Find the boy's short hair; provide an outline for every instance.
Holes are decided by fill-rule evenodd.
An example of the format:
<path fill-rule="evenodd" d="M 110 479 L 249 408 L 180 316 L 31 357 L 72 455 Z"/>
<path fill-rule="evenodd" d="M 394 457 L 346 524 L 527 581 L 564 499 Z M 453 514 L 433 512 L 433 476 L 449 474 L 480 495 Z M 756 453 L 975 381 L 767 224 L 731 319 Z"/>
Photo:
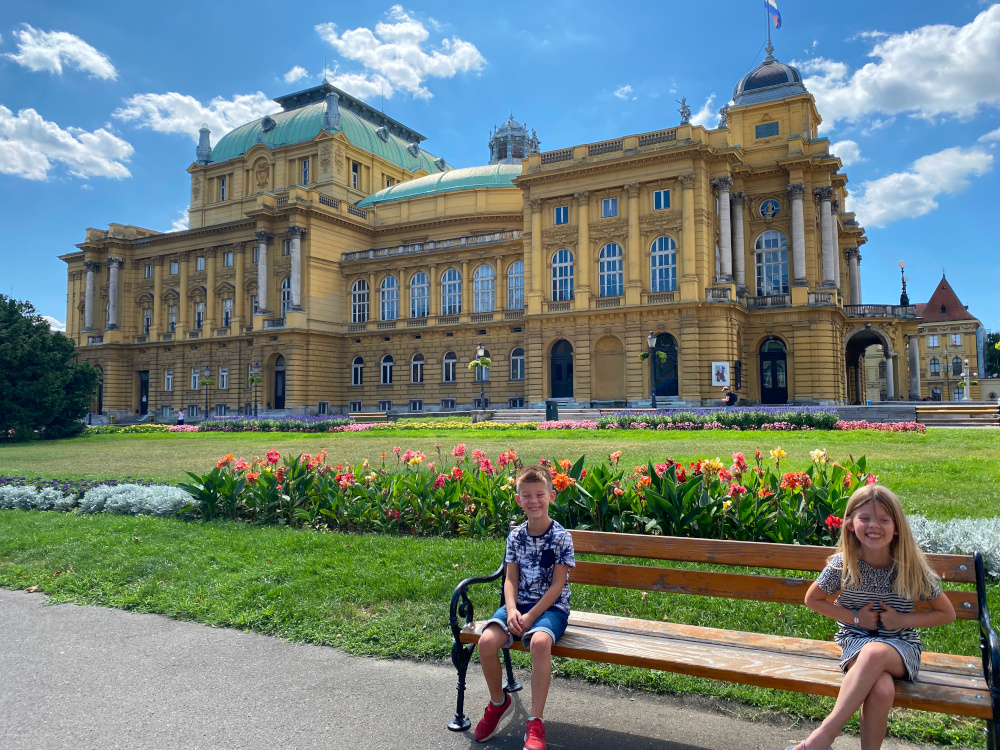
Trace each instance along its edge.
<path fill-rule="evenodd" d="M 527 465 L 520 471 L 516 477 L 516 487 L 518 491 L 523 483 L 545 483 L 548 492 L 553 490 L 552 479 L 551 475 L 545 467 L 538 465 Z"/>

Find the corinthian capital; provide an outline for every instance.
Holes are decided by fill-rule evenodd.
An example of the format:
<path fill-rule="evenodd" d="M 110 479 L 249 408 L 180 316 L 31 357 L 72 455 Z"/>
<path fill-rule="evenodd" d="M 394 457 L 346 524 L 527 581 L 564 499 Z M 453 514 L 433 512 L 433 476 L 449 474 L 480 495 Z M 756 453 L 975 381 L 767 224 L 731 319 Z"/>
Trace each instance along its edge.
<path fill-rule="evenodd" d="M 124 259 L 119 257 L 108 256 L 107 261 L 109 267 L 116 268 L 122 268 L 124 264 Z"/>
<path fill-rule="evenodd" d="M 288 234 L 290 238 L 301 238 L 306 232 L 305 228 L 300 226 L 290 225 L 287 230 Z"/>
<path fill-rule="evenodd" d="M 96 273 L 100 271 L 101 266 L 100 262 L 90 261 L 85 261 L 84 266 L 85 270 L 89 273 L 91 272 Z"/>
<path fill-rule="evenodd" d="M 788 190 L 789 194 L 792 199 L 800 199 L 804 196 L 805 188 L 804 183 L 795 183 L 789 185 Z"/>
<path fill-rule="evenodd" d="M 833 195 L 833 190 L 832 186 L 826 186 L 817 188 L 813 191 L 816 198 L 822 201 L 825 200 L 831 200 Z"/>
<path fill-rule="evenodd" d="M 732 186 L 733 181 L 732 181 L 731 177 L 725 176 L 723 177 L 717 178 L 712 181 L 713 186 L 720 192 L 724 192 L 729 191 Z"/>
<path fill-rule="evenodd" d="M 265 231 L 257 231 L 254 236 L 255 236 L 259 244 L 269 244 L 273 239 L 273 234 Z"/>
<path fill-rule="evenodd" d="M 532 213 L 540 212 L 542 205 L 542 199 L 530 199 L 529 202 L 530 209 Z"/>
<path fill-rule="evenodd" d="M 582 205 L 587 203 L 589 199 L 589 191 L 582 191 L 574 193 L 574 197 L 576 200 L 578 205 Z"/>
<path fill-rule="evenodd" d="M 624 189 L 628 198 L 633 198 L 637 196 L 639 191 L 640 184 L 637 182 L 633 183 L 628 183 L 624 185 Z"/>
<path fill-rule="evenodd" d="M 744 192 L 740 191 L 741 192 L 735 192 L 730 194 L 730 199 L 731 203 L 739 207 L 743 205 L 746 196 Z"/>
<path fill-rule="evenodd" d="M 694 183 L 695 175 L 692 173 L 686 173 L 677 176 L 677 178 L 682 188 L 687 189 L 693 187 Z"/>

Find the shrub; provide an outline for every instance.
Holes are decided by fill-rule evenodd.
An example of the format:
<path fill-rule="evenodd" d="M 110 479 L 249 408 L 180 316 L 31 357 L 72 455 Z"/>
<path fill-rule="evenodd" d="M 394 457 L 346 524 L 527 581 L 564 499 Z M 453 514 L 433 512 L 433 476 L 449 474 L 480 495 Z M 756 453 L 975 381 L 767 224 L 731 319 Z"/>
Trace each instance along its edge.
<path fill-rule="evenodd" d="M 171 431 L 171 426 L 164 424 L 137 424 L 135 425 L 103 425 L 89 426 L 83 434 L 87 435 L 116 434 L 140 434 L 163 433 Z"/>
<path fill-rule="evenodd" d="M 244 432 L 248 431 L 297 432 L 326 432 L 333 428 L 347 425 L 351 423 L 348 417 L 300 415 L 291 415 L 279 417 L 263 417 L 241 416 L 211 417 L 204 420 L 198 426 L 199 432 Z"/>
<path fill-rule="evenodd" d="M 707 429 L 734 429 L 747 430 L 762 429 L 767 425 L 781 425 L 772 429 L 832 429 L 838 420 L 836 409 L 829 407 L 781 407 L 739 407 L 724 409 L 705 409 L 642 411 L 626 410 L 614 412 L 597 420 L 599 428 L 648 429 L 664 425 L 664 429 L 670 429 L 670 425 L 683 425 L 680 429 L 705 429 L 704 425 L 710 425 Z"/>
<path fill-rule="evenodd" d="M 53 488 L 43 488 L 31 486 L 9 486 L 0 486 L 0 509 L 45 510 L 58 510 L 62 511 L 71 510 L 76 502 L 76 495 L 72 493 L 63 493 Z"/>
<path fill-rule="evenodd" d="M 135 484 L 124 484 L 115 486 L 104 485 L 88 490 L 79 502 L 79 513 L 94 513 L 105 512 L 123 515 L 142 515 L 175 516 L 190 503 L 190 495 L 179 488 L 161 485 L 157 486 L 147 486 Z"/>
<path fill-rule="evenodd" d="M 972 554 L 978 551 L 983 552 L 984 566 L 988 575 L 994 578 L 1000 578 L 1000 518 L 982 519 L 956 519 L 944 522 L 933 521 L 919 515 L 908 516 L 915 539 L 919 547 L 925 551 L 933 553 L 958 554 Z"/>

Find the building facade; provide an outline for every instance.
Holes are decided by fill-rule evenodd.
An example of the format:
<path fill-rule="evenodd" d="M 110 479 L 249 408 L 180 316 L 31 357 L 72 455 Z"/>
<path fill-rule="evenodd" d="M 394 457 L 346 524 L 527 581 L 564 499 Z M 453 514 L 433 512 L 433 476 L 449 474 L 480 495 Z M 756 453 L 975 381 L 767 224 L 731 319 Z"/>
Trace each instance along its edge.
<path fill-rule="evenodd" d="M 239 127 L 212 146 L 204 128 L 191 167 L 190 229 L 166 234 L 114 223 L 106 230 L 90 229 L 76 252 L 62 256 L 68 267 L 68 333 L 104 375 L 98 410 L 131 414 L 187 409 L 190 416 L 246 412 L 256 395 L 246 378 L 256 364 L 264 378 L 256 393 L 259 409 L 303 413 L 447 411 L 481 406 L 480 393 L 495 407 L 537 405 L 551 398 L 579 404 L 647 405 L 654 391 L 659 405 L 716 403 L 723 384 L 736 388 L 745 403 L 857 403 L 865 396 L 863 353 L 870 345 L 883 345 L 888 400 L 910 397 L 921 390 L 907 353 L 907 337 L 918 333 L 915 306 L 862 304 L 860 261 L 866 234 L 846 207 L 847 177 L 817 129 L 822 119 L 797 70 L 777 61 L 770 47 L 763 63 L 740 80 L 715 129 L 692 125 L 684 104 L 678 126 L 545 152 L 536 134 L 512 119 L 491 131 L 487 166 L 458 169 L 422 148 L 423 136 L 327 83 L 274 100 L 283 111 Z M 481 344 L 493 366 L 467 368 Z"/>
<path fill-rule="evenodd" d="M 982 387 L 978 381 L 980 373 L 985 374 L 982 359 L 982 324 L 961 302 L 946 278 L 943 276 L 927 303 L 916 305 L 920 320 L 918 334 L 920 358 L 921 396 L 934 401 L 963 401 L 965 394 L 965 372 L 969 375 L 969 395 L 972 400 L 980 400 Z"/>

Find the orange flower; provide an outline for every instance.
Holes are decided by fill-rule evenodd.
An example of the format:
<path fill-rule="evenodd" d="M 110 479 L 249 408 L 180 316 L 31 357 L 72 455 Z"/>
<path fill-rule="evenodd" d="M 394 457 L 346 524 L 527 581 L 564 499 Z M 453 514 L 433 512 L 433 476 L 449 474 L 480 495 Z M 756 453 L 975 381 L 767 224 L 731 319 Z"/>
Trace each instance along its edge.
<path fill-rule="evenodd" d="M 576 482 L 574 480 L 565 474 L 561 473 L 557 473 L 552 479 L 553 485 L 556 491 L 560 492 L 566 489 Z"/>
<path fill-rule="evenodd" d="M 558 463 L 565 473 L 571 469 L 572 465 L 571 461 L 565 459 L 558 461 Z"/>
<path fill-rule="evenodd" d="M 643 475 L 638 482 L 642 486 L 651 486 L 651 478 L 647 475 Z"/>

